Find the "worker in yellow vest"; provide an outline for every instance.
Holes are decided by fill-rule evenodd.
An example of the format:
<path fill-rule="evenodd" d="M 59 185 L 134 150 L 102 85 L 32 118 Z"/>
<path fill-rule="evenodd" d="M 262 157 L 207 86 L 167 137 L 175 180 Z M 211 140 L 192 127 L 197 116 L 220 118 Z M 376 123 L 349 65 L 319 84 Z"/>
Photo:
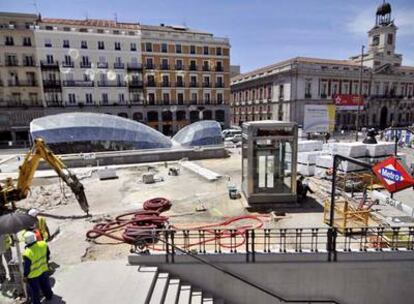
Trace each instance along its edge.
<path fill-rule="evenodd" d="M 32 304 L 40 304 L 40 289 L 47 300 L 51 300 L 53 296 L 53 292 L 50 285 L 48 272 L 49 268 L 48 265 L 50 253 L 47 243 L 44 241 L 37 241 L 35 234 L 31 231 L 27 231 L 24 236 L 26 245 L 23 255 L 24 277 L 25 282 L 28 284 L 28 290 Z"/>
<path fill-rule="evenodd" d="M 0 235 L 0 284 L 1 284 L 5 281 L 6 277 L 6 270 L 8 267 L 8 263 L 11 261 L 12 257 L 12 253 L 11 249 L 13 242 L 11 236 L 7 234 L 2 234 L 4 235 Z M 3 256 L 6 263 L 6 267 L 3 263 L 2 255 Z"/>
<path fill-rule="evenodd" d="M 30 209 L 28 213 L 30 215 L 38 219 L 38 223 L 37 227 L 42 237 L 42 240 L 47 241 L 49 240 L 50 232 L 49 234 L 49 229 L 47 225 L 45 217 L 39 216 L 39 211 L 36 209 Z"/>

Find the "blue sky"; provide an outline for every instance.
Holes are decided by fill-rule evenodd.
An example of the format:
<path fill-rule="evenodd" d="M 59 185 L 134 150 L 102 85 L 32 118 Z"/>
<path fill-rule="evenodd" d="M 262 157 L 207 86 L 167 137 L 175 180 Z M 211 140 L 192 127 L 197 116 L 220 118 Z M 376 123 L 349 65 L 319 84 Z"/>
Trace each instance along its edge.
<path fill-rule="evenodd" d="M 345 59 L 360 52 L 360 46 L 367 43 L 367 32 L 374 23 L 376 8 L 383 0 L 233 0 L 84 0 L 0 0 L 0 11 L 36 12 L 34 3 L 37 2 L 38 11 L 45 17 L 78 18 L 93 18 L 114 19 L 115 13 L 119 21 L 136 21 L 146 24 L 184 24 L 190 27 L 212 32 L 217 36 L 230 38 L 231 46 L 231 64 L 240 64 L 243 72 L 295 56 L 306 56 L 337 59 Z M 391 2 L 396 25 L 400 27 L 397 38 L 397 51 L 403 55 L 405 65 L 414 65 L 414 0 L 392 0 Z"/>

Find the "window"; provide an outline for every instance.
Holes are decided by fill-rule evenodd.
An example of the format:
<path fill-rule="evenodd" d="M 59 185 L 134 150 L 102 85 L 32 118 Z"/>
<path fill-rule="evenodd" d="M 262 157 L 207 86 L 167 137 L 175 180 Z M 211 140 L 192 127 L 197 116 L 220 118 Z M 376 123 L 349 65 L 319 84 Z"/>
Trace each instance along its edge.
<path fill-rule="evenodd" d="M 69 27 L 63 27 L 63 31 L 69 32 L 70 30 L 71 32 L 71 28 Z"/>
<path fill-rule="evenodd" d="M 222 93 L 218 93 L 217 96 L 217 104 L 223 104 L 223 94 Z"/>
<path fill-rule="evenodd" d="M 179 105 L 183 105 L 184 101 L 184 94 L 182 93 L 178 93 L 177 96 L 177 104 Z"/>
<path fill-rule="evenodd" d="M 150 43 L 146 43 L 145 46 L 145 51 L 148 52 L 152 52 L 152 44 Z"/>
<path fill-rule="evenodd" d="M 179 87 L 183 87 L 183 76 L 179 75 L 177 75 L 176 86 Z"/>
<path fill-rule="evenodd" d="M 203 83 L 204 87 L 210 87 L 210 77 L 208 76 L 204 76 L 204 80 Z"/>
<path fill-rule="evenodd" d="M 204 103 L 206 104 L 210 104 L 211 100 L 210 99 L 210 93 L 205 93 L 204 96 Z"/>
<path fill-rule="evenodd" d="M 131 43 L 130 46 L 130 50 L 132 51 L 136 51 L 137 49 L 136 43 Z"/>
<path fill-rule="evenodd" d="M 155 103 L 155 94 L 153 93 L 149 93 L 148 96 L 148 104 L 150 105 L 154 105 Z"/>
<path fill-rule="evenodd" d="M 87 49 L 88 48 L 87 45 L 87 41 L 81 41 L 81 48 L 83 49 Z"/>
<path fill-rule="evenodd" d="M 31 43 L 31 38 L 29 37 L 24 37 L 23 40 L 23 46 L 29 46 L 33 45 Z"/>
<path fill-rule="evenodd" d="M 197 69 L 196 65 L 196 61 L 195 60 L 191 60 L 190 63 L 190 70 L 196 70 Z"/>
<path fill-rule="evenodd" d="M 183 68 L 183 63 L 181 59 L 177 60 L 176 61 L 176 69 L 178 70 L 182 70 Z"/>
<path fill-rule="evenodd" d="M 161 46 L 161 52 L 166 53 L 168 52 L 168 48 L 166 43 L 162 43 Z"/>
<path fill-rule="evenodd" d="M 191 103 L 193 104 L 197 104 L 197 101 L 198 97 L 197 93 L 192 93 L 191 96 Z"/>
<path fill-rule="evenodd" d="M 155 86 L 155 79 L 154 75 L 148 75 L 147 78 L 147 85 L 150 86 Z"/>
<path fill-rule="evenodd" d="M 71 56 L 69 55 L 65 55 L 64 58 L 64 64 L 67 65 L 71 65 L 72 63 Z"/>
<path fill-rule="evenodd" d="M 190 54 L 195 54 L 196 53 L 196 49 L 194 45 L 191 45 L 190 48 Z"/>
<path fill-rule="evenodd" d="M 44 46 L 47 47 L 52 47 L 51 39 L 47 38 L 45 40 Z"/>
<path fill-rule="evenodd" d="M 394 44 L 393 43 L 393 34 L 391 33 L 389 33 L 387 37 L 387 43 L 390 45 Z"/>
<path fill-rule="evenodd" d="M 24 65 L 27 66 L 34 66 L 34 61 L 32 56 L 25 56 L 24 59 Z"/>
<path fill-rule="evenodd" d="M 207 61 L 203 61 L 203 71 L 209 71 L 209 62 Z"/>
<path fill-rule="evenodd" d="M 337 94 L 338 92 L 338 85 L 337 83 L 333 83 L 332 85 L 331 94 L 333 96 Z"/>
<path fill-rule="evenodd" d="M 5 45 L 10 46 L 14 45 L 14 40 L 12 36 L 6 36 L 5 39 Z"/>
<path fill-rule="evenodd" d="M 197 86 L 197 77 L 195 76 L 190 76 L 190 86 L 195 87 Z"/>
<path fill-rule="evenodd" d="M 104 105 L 108 104 L 108 94 L 106 93 L 102 93 L 102 100 L 101 100 Z"/>
<path fill-rule="evenodd" d="M 216 87 L 220 87 L 219 88 L 223 87 L 223 77 L 219 76 L 218 78 L 217 76 L 217 80 Z"/>
<path fill-rule="evenodd" d="M 164 69 L 168 69 L 169 68 L 168 59 L 162 59 L 161 65 L 163 66 L 160 68 Z"/>
<path fill-rule="evenodd" d="M 163 74 L 162 79 L 163 86 L 169 86 L 169 77 L 168 75 L 164 75 Z"/>
<path fill-rule="evenodd" d="M 69 104 L 75 104 L 76 102 L 76 97 L 74 93 L 70 93 L 69 95 L 68 93 L 68 98 Z"/>
<path fill-rule="evenodd" d="M 176 49 L 176 53 L 182 53 L 182 49 L 181 44 L 176 44 L 175 49 Z"/>
<path fill-rule="evenodd" d="M 343 89 L 342 93 L 345 94 L 349 94 L 349 84 L 348 83 L 344 83 L 343 85 Z"/>
<path fill-rule="evenodd" d="M 169 93 L 163 93 L 163 103 L 164 105 L 168 105 L 170 104 L 170 100 Z"/>
<path fill-rule="evenodd" d="M 305 85 L 305 98 L 311 98 L 312 85 L 312 81 L 310 80 L 306 80 Z"/>
<path fill-rule="evenodd" d="M 216 71 L 223 71 L 223 68 L 222 63 L 223 62 L 219 61 L 217 62 L 216 63 Z"/>
<path fill-rule="evenodd" d="M 222 54 L 222 48 L 221 47 L 217 47 L 216 50 L 216 55 L 221 56 Z"/>
<path fill-rule="evenodd" d="M 208 55 L 209 53 L 209 47 L 208 46 L 204 46 L 203 49 L 203 53 L 204 55 Z"/>
<path fill-rule="evenodd" d="M 85 94 L 86 104 L 92 104 L 93 102 L 92 98 L 92 94 L 91 93 L 87 93 Z"/>
<path fill-rule="evenodd" d="M 123 93 L 119 93 L 118 96 L 118 101 L 120 104 L 124 103 L 125 100 L 124 95 Z"/>
<path fill-rule="evenodd" d="M 377 46 L 379 45 L 380 39 L 379 35 L 377 35 L 373 37 L 372 42 L 372 46 Z"/>
<path fill-rule="evenodd" d="M 46 60 L 48 64 L 54 63 L 54 60 L 53 55 L 46 55 Z"/>
<path fill-rule="evenodd" d="M 63 40 L 63 48 L 69 48 L 70 47 L 69 40 Z"/>
<path fill-rule="evenodd" d="M 322 83 L 321 84 L 321 93 L 320 93 L 322 98 L 326 98 L 327 96 L 327 84 L 328 83 L 324 82 Z"/>
<path fill-rule="evenodd" d="M 105 48 L 104 45 L 104 41 L 98 41 L 98 48 L 99 50 L 103 50 Z"/>
<path fill-rule="evenodd" d="M 147 69 L 151 69 L 155 68 L 153 66 L 153 59 L 151 58 L 146 58 L 146 67 Z"/>
<path fill-rule="evenodd" d="M 120 42 L 115 42 L 114 45 L 114 49 L 117 50 L 121 50 L 121 46 Z"/>

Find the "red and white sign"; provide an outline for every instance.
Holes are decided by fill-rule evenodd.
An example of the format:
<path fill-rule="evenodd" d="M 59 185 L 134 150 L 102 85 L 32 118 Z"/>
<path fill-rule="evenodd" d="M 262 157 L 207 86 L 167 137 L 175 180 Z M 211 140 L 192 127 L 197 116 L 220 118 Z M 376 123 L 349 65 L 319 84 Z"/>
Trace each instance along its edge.
<path fill-rule="evenodd" d="M 356 110 L 358 109 L 358 105 L 363 107 L 364 103 L 363 96 L 358 95 L 344 94 L 338 94 L 333 96 L 333 100 L 338 110 Z"/>
<path fill-rule="evenodd" d="M 384 187 L 391 193 L 397 192 L 414 185 L 414 180 L 408 171 L 404 167 L 397 158 L 392 156 L 379 163 L 375 165 L 372 169 L 374 173 L 380 180 Z"/>

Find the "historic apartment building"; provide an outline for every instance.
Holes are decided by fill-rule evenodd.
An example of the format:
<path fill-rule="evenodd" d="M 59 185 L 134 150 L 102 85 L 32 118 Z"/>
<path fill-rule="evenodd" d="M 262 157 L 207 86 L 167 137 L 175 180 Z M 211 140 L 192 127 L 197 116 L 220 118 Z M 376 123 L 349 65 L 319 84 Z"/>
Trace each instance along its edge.
<path fill-rule="evenodd" d="M 354 56 L 347 60 L 335 60 L 297 57 L 236 76 L 231 80 L 232 102 L 232 124 L 238 125 L 245 121 L 271 119 L 294 121 L 303 125 L 304 113 L 304 104 L 333 104 L 337 95 L 346 95 L 351 98 L 360 96 L 359 83 L 360 85 L 361 56 Z M 391 7 L 387 2 L 377 8 L 375 24 L 368 34 L 368 49 L 363 58 L 362 87 L 361 92 L 364 98 L 364 109 L 361 113 L 360 122 L 361 126 L 378 127 L 383 128 L 394 123 L 401 125 L 411 125 L 414 121 L 414 67 L 402 66 L 402 55 L 395 53 L 397 28 L 391 17 Z M 336 109 L 336 127 L 352 129 L 356 124 L 356 111 Z"/>
<path fill-rule="evenodd" d="M 57 113 L 77 111 L 105 113 L 124 117 L 148 124 L 167 134 L 173 134 L 186 124 L 203 119 L 216 119 L 226 127 L 229 123 L 230 79 L 230 47 L 228 38 L 219 38 L 210 33 L 197 31 L 181 26 L 151 26 L 117 21 L 89 19 L 82 20 L 42 18 L 34 14 L 0 13 L 0 141 L 11 141 L 27 140 L 30 121 L 34 118 Z"/>

